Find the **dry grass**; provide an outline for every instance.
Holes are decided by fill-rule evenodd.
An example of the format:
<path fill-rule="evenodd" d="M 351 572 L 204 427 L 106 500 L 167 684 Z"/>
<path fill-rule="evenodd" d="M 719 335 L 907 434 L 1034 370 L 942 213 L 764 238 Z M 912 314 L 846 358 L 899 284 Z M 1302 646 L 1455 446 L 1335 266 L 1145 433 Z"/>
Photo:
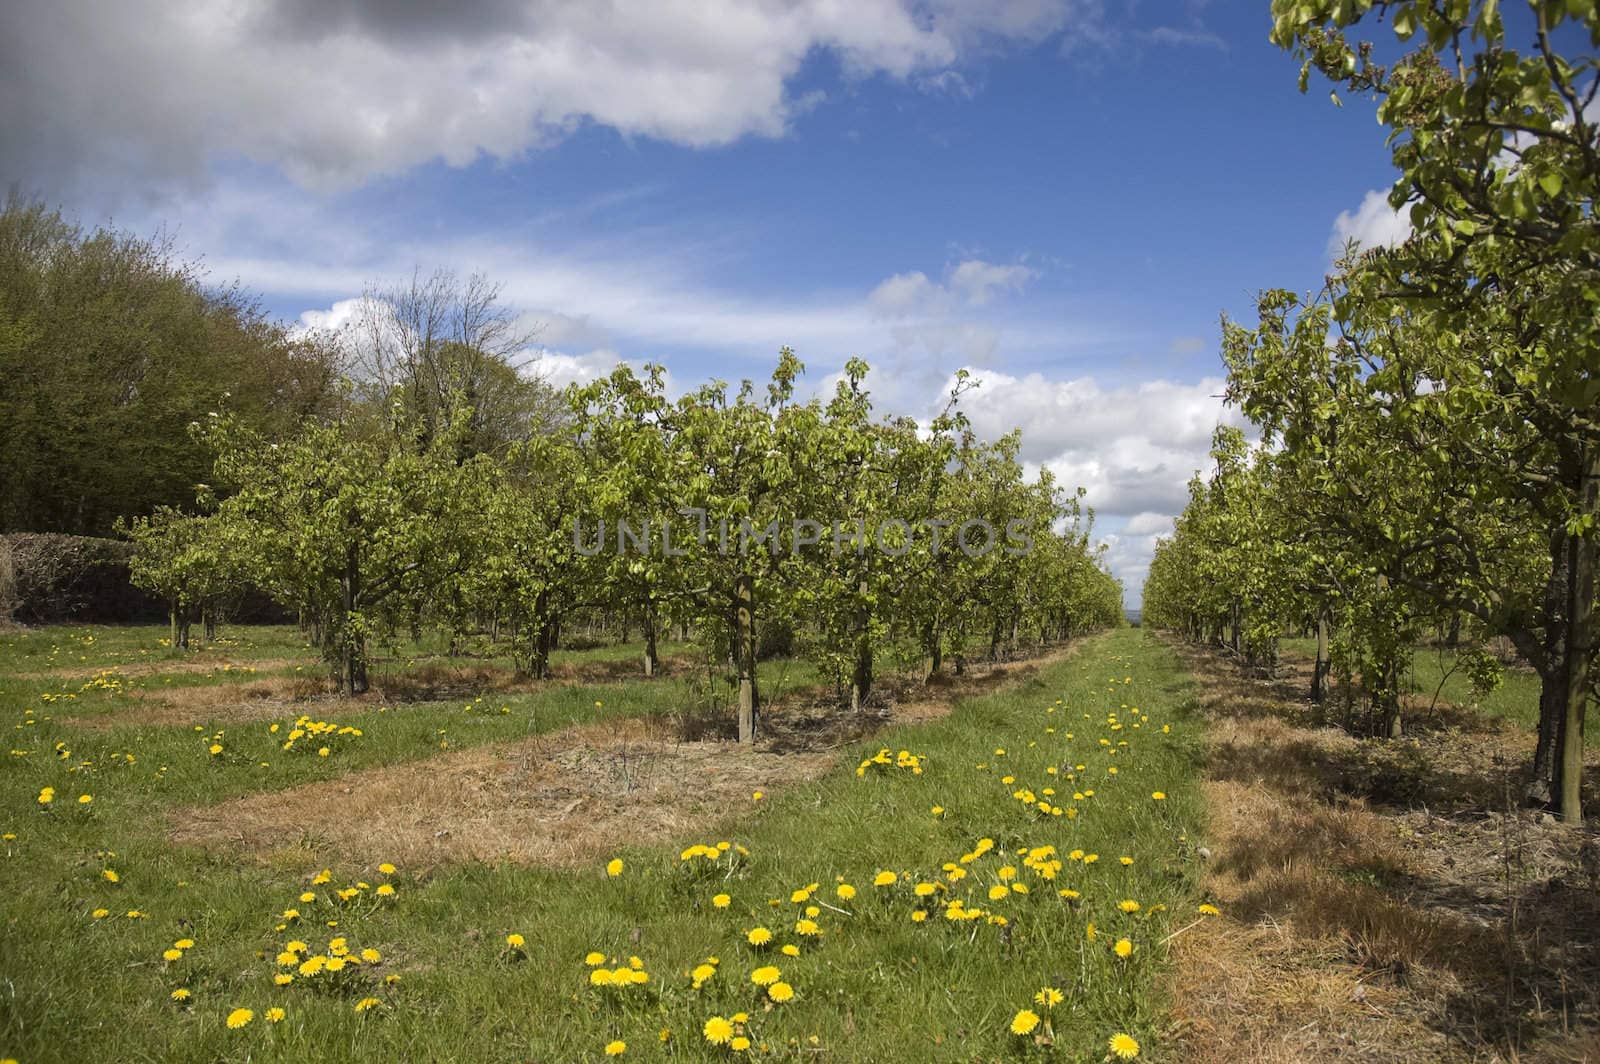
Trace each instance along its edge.
<path fill-rule="evenodd" d="M 838 762 L 832 751 L 889 724 L 929 720 L 950 712 L 956 700 L 1025 679 L 1076 650 L 1068 646 L 1031 660 L 973 666 L 965 675 L 914 688 L 916 699 L 894 699 L 883 708 L 857 714 L 802 692 L 767 708 L 763 741 L 752 749 L 721 738 L 684 742 L 669 734 L 670 722 L 632 719 L 578 726 L 521 741 L 490 745 L 357 772 L 335 779 L 175 813 L 173 836 L 179 843 L 228 844 L 270 863 L 308 857 L 364 862 L 397 861 L 413 868 L 470 860 L 568 866 L 591 863 L 616 848 L 708 830 L 735 810 L 749 807 L 754 791 L 771 791 L 820 776 Z"/>
<path fill-rule="evenodd" d="M 1207 792 L 1212 853 L 1204 884 L 1226 916 L 1198 927 L 1176 943 L 1175 1016 L 1184 1059 L 1211 1061 L 1385 1060 L 1600 1060 L 1600 884 L 1585 857 L 1596 837 L 1516 807 L 1510 800 L 1532 746 L 1523 731 L 1446 707 L 1409 719 L 1417 734 L 1400 742 L 1362 741 L 1323 723 L 1319 711 L 1302 700 L 1303 675 L 1278 683 L 1247 678 L 1219 655 L 1179 648 L 1202 685 L 1202 709 L 1209 718 Z"/>
<path fill-rule="evenodd" d="M 115 727 L 138 726 L 188 726 L 198 724 L 238 724 L 295 717 L 303 710 L 299 704 L 329 696 L 332 684 L 321 678 L 297 677 L 273 677 L 239 684 L 213 685 L 132 691 L 110 712 L 63 719 L 63 724 L 87 731 L 103 731 Z"/>
<path fill-rule="evenodd" d="M 158 675 L 177 675 L 206 674 L 230 669 L 245 674 L 249 671 L 268 672 L 306 664 L 316 659 L 304 657 L 284 658 L 256 658 L 234 657 L 225 654 L 186 659 L 159 657 L 107 666 L 68 666 L 15 674 L 18 679 L 54 679 L 87 680 L 104 671 L 110 671 L 121 677 L 131 678 Z"/>
<path fill-rule="evenodd" d="M 586 725 L 527 740 L 443 754 L 420 761 L 367 770 L 282 792 L 258 794 L 177 815 L 174 836 L 180 842 L 211 844 L 221 841 L 274 862 L 286 850 L 361 862 L 393 860 L 414 868 L 467 860 L 572 866 L 592 862 L 616 847 L 655 841 L 709 825 L 751 802 L 753 792 L 819 776 L 834 760 L 825 754 L 776 755 L 720 742 L 676 743 L 651 733 L 643 721 L 621 721 L 606 725 Z"/>

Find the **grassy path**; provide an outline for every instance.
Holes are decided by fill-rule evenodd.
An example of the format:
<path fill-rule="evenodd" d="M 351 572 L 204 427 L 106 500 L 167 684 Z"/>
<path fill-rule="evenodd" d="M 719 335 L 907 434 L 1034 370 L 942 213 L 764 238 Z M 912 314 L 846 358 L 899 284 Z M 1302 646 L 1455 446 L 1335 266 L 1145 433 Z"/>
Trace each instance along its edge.
<path fill-rule="evenodd" d="M 713 833 L 618 852 L 619 874 L 464 863 L 430 872 L 334 859 L 328 867 L 263 866 L 220 851 L 174 847 L 108 770 L 62 777 L 48 811 L 37 804 L 39 780 L 13 771 L 0 789 L 3 842 L 0 1055 L 21 1061 L 142 1060 L 601 1060 L 610 1043 L 626 1042 L 625 1059 L 721 1060 L 747 1053 L 791 1060 L 1104 1060 L 1113 1035 L 1125 1034 L 1159 1057 L 1166 1005 L 1160 995 L 1170 940 L 1196 922 L 1194 831 L 1203 818 L 1187 682 L 1171 652 L 1124 630 L 1099 637 L 1023 682 L 959 704 L 954 714 L 845 751 L 833 773 L 732 809 Z M 407 724 L 389 714 L 365 728 L 376 747 Z M 169 777 L 214 771 L 207 761 L 171 766 Z M 180 784 L 187 793 L 220 796 L 231 788 Z M 649 973 L 620 979 L 592 974 L 620 969 Z M 286 840 L 308 825 L 284 822 Z"/>

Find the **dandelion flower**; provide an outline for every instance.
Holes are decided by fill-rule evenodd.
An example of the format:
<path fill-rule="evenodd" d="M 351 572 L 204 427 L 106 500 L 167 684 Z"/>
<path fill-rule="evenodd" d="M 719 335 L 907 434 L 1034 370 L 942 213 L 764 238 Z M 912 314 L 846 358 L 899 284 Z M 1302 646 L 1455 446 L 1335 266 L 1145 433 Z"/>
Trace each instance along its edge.
<path fill-rule="evenodd" d="M 605 1055 L 613 1057 L 623 1055 L 626 1051 L 627 1047 L 626 1042 L 621 1040 L 613 1040 L 605 1045 L 604 1049 Z"/>
<path fill-rule="evenodd" d="M 1117 940 L 1113 948 L 1117 956 L 1124 959 L 1130 956 L 1134 950 L 1134 946 L 1129 939 L 1124 938 Z"/>
<path fill-rule="evenodd" d="M 898 878 L 894 872 L 884 870 L 877 873 L 874 878 L 873 883 L 874 887 L 882 887 L 894 884 Z"/>
<path fill-rule="evenodd" d="M 585 964 L 591 967 L 595 967 L 604 964 L 606 959 L 605 954 L 597 951 L 590 951 L 585 958 Z"/>
<path fill-rule="evenodd" d="M 89 794 L 81 794 L 78 799 L 78 803 L 81 805 L 87 805 L 93 802 L 93 796 Z"/>
<path fill-rule="evenodd" d="M 525 944 L 525 938 L 521 934 L 513 933 L 506 936 L 506 945 L 512 949 L 521 950 Z"/>
<path fill-rule="evenodd" d="M 1166 800 L 1166 796 L 1165 792 L 1159 791 L 1154 791 L 1151 795 L 1152 800 L 1158 801 L 1162 801 Z"/>
<path fill-rule="evenodd" d="M 236 1008 L 226 1017 L 226 1024 L 229 1029 L 240 1029 L 250 1023 L 254 1017 L 254 1012 L 247 1008 Z"/>
<path fill-rule="evenodd" d="M 98 920 L 109 916 L 109 910 L 102 908 L 97 908 L 91 912 L 92 918 Z"/>
<path fill-rule="evenodd" d="M 1031 1033 L 1040 1024 L 1040 1018 L 1033 1010 L 1024 1009 L 1017 1012 L 1010 1023 L 1010 1030 L 1015 1035 L 1022 1036 Z"/>
<path fill-rule="evenodd" d="M 782 946 L 781 951 L 785 956 L 794 957 L 798 957 L 801 953 L 799 946 L 791 943 Z"/>
<path fill-rule="evenodd" d="M 770 999 L 778 1003 L 789 1002 L 794 996 L 794 990 L 789 983 L 782 981 L 777 981 L 767 988 L 767 993 Z"/>
<path fill-rule="evenodd" d="M 395 873 L 397 867 L 390 863 L 386 862 L 378 865 L 378 871 L 385 875 L 391 875 Z"/>
<path fill-rule="evenodd" d="M 750 930 L 746 936 L 748 943 L 754 946 L 760 946 L 768 944 L 772 939 L 772 932 L 764 926 L 759 926 Z"/>
<path fill-rule="evenodd" d="M 380 1005 L 380 999 L 371 996 L 360 999 L 354 1006 L 353 1010 L 357 1013 L 362 1013 L 370 1010 Z"/>
<path fill-rule="evenodd" d="M 1198 908 L 1198 912 L 1203 915 L 1208 915 L 1213 916 L 1220 915 L 1220 910 L 1216 907 L 1210 904 L 1201 904 Z"/>
<path fill-rule="evenodd" d="M 755 969 L 750 976 L 751 982 L 759 986 L 769 986 L 778 982 L 781 977 L 781 971 L 775 966 L 767 965 Z"/>
<path fill-rule="evenodd" d="M 1050 1008 L 1061 1003 L 1065 997 L 1059 989 L 1052 987 L 1045 987 L 1035 994 L 1035 1002 L 1046 1008 Z"/>
<path fill-rule="evenodd" d="M 183 951 L 175 948 L 171 948 L 164 951 L 162 955 L 164 960 L 171 962 L 179 961 L 184 956 Z"/>
<path fill-rule="evenodd" d="M 282 1007 L 274 1007 L 267 1009 L 264 1015 L 267 1021 L 273 1023 L 279 1023 L 285 1018 L 286 1012 Z"/>
<path fill-rule="evenodd" d="M 713 1016 L 706 1021 L 703 1027 L 703 1035 L 708 1042 L 717 1045 L 727 1044 L 733 1036 L 734 1032 L 732 1024 L 721 1016 Z"/>
<path fill-rule="evenodd" d="M 729 1043 L 730 1049 L 736 1052 L 745 1052 L 750 1048 L 751 1044 L 750 1039 L 744 1036 L 735 1036 Z"/>
<path fill-rule="evenodd" d="M 1111 1054 L 1123 1060 L 1130 1060 L 1136 1058 L 1140 1051 L 1140 1045 L 1135 1039 L 1124 1033 L 1117 1033 L 1110 1038 L 1108 1045 Z"/>
<path fill-rule="evenodd" d="M 171 1000 L 182 1003 L 191 999 L 191 992 L 185 988 L 179 988 L 172 991 L 170 995 Z"/>
<path fill-rule="evenodd" d="M 108 869 L 102 870 L 102 875 L 105 880 L 112 883 L 119 883 L 120 877 L 114 870 Z"/>
<path fill-rule="evenodd" d="M 719 893 L 713 897 L 712 902 L 713 906 L 720 909 L 728 908 L 731 903 L 731 897 L 725 893 Z"/>
<path fill-rule="evenodd" d="M 375 893 L 381 897 L 390 897 L 394 896 L 396 892 L 394 887 L 389 884 L 382 884 L 376 888 Z"/>
<path fill-rule="evenodd" d="M 293 983 L 295 977 L 288 973 L 279 973 L 274 978 L 274 984 L 278 986 L 287 986 Z"/>
<path fill-rule="evenodd" d="M 614 877 L 620 876 L 624 868 L 624 861 L 620 858 L 615 858 L 607 863 L 606 868 L 607 876 Z"/>
<path fill-rule="evenodd" d="M 836 894 L 839 899 L 847 901 L 854 899 L 857 894 L 856 888 L 849 883 L 839 884 L 836 888 Z"/>

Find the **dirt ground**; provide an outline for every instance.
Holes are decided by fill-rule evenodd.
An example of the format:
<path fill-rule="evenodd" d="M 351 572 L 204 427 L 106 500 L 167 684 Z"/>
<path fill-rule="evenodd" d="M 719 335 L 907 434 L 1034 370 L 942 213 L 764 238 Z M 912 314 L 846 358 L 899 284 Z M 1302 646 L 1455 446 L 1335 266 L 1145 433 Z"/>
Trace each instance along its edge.
<path fill-rule="evenodd" d="M 1534 737 L 1521 727 L 1450 707 L 1408 706 L 1408 738 L 1396 741 L 1359 740 L 1329 724 L 1307 698 L 1309 665 L 1288 661 L 1277 680 L 1251 679 L 1217 651 L 1173 644 L 1198 680 L 1199 709 L 1208 721 L 1205 789 L 1210 811 L 1209 856 L 1203 886 L 1224 913 L 1176 940 L 1173 997 L 1180 1059 L 1198 1061 L 1600 1061 L 1600 831 L 1572 827 L 1518 805 Z"/>
<path fill-rule="evenodd" d="M 962 677 L 942 676 L 926 686 L 891 677 L 883 700 L 856 715 L 820 692 L 801 692 L 768 708 L 763 740 L 745 748 L 721 735 L 689 741 L 645 720 L 627 720 L 579 726 L 529 739 L 453 752 L 276 792 L 263 793 L 174 813 L 172 835 L 178 842 L 230 846 L 265 862 L 303 864 L 310 853 L 372 863 L 389 860 L 417 869 L 465 859 L 570 866 L 592 863 L 619 847 L 711 830 L 735 811 L 751 808 L 754 791 L 771 792 L 822 775 L 837 763 L 836 749 L 892 724 L 924 722 L 949 713 L 958 699 L 1024 680 L 1074 650 L 1065 646 L 1029 660 L 971 666 Z"/>

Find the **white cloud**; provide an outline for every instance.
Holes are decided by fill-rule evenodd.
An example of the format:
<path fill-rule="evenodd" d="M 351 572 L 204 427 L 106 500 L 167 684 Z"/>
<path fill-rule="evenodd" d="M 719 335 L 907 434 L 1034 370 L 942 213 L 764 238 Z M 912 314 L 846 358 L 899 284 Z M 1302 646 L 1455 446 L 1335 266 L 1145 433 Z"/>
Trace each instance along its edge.
<path fill-rule="evenodd" d="M 1146 511 L 1136 514 L 1129 518 L 1123 529 L 1124 534 L 1130 536 L 1157 536 L 1171 533 L 1174 527 L 1172 515 L 1155 513 Z"/>
<path fill-rule="evenodd" d="M 1238 411 L 1226 408 L 1219 397 L 1225 382 L 1215 377 L 1193 382 L 1158 380 L 1125 386 L 1105 386 L 1092 377 L 1052 379 L 1036 373 L 1020 377 L 974 368 L 979 386 L 961 401 L 978 435 L 992 439 L 1015 429 L 1022 429 L 1022 455 L 1029 469 L 1048 468 L 1069 491 L 1082 486 L 1101 523 L 1096 533 L 1108 546 L 1106 561 L 1136 602 L 1157 538 L 1171 531 L 1173 519 L 1187 503 L 1189 478 L 1210 466 L 1209 452 L 1212 433 L 1219 424 L 1242 425 Z"/>
<path fill-rule="evenodd" d="M 994 292 L 1004 290 L 1019 290 L 1035 275 L 1034 271 L 1021 265 L 1001 266 L 974 259 L 962 262 L 951 270 L 947 283 L 950 290 L 963 298 L 968 304 L 981 305 L 987 302 Z"/>
<path fill-rule="evenodd" d="M 617 5 L 578 0 L 420 4 L 387 0 L 263 0 L 96 3 L 91 0 L 24 0 L 0 6 L 0 68 L 7 70 L 7 91 L 0 99 L 0 179 L 57 188 L 108 174 L 123 186 L 203 181 L 211 162 L 240 156 L 278 169 L 303 185 L 320 189 L 348 188 L 434 160 L 461 167 L 484 155 L 506 161 L 563 138 L 586 122 L 690 147 L 719 146 L 747 136 L 783 136 L 793 118 L 823 100 L 817 92 L 792 95 L 788 84 L 810 54 L 831 51 L 847 77 L 935 78 L 989 49 L 1040 40 L 1066 26 L 1074 0 L 1017 0 L 1000 4 L 897 0 L 665 0 Z"/>
<path fill-rule="evenodd" d="M 963 307 L 975 307 L 987 304 L 997 292 L 1019 291 L 1038 274 L 1022 264 L 1001 265 L 974 258 L 946 267 L 943 282 L 933 281 L 921 270 L 892 275 L 880 283 L 870 295 L 869 302 L 879 315 L 890 318 L 934 317 L 947 315 Z"/>
<path fill-rule="evenodd" d="M 930 280 L 921 270 L 907 273 L 896 274 L 884 280 L 870 294 L 869 301 L 876 312 L 885 317 L 903 317 L 932 308 L 944 298 L 945 294 L 942 288 Z"/>
<path fill-rule="evenodd" d="M 524 371 L 541 379 L 555 388 L 563 388 L 571 384 L 587 384 L 607 375 L 620 364 L 631 364 L 614 350 L 598 349 L 577 355 L 547 349 L 525 365 Z"/>
<path fill-rule="evenodd" d="M 1354 212 L 1342 211 L 1335 219 L 1328 246 L 1328 254 L 1335 259 L 1342 255 L 1347 241 L 1354 240 L 1364 248 L 1392 247 L 1404 242 L 1412 234 L 1408 215 L 1396 211 L 1389 205 L 1387 191 L 1374 190 L 1366 193 L 1359 207 Z"/>

